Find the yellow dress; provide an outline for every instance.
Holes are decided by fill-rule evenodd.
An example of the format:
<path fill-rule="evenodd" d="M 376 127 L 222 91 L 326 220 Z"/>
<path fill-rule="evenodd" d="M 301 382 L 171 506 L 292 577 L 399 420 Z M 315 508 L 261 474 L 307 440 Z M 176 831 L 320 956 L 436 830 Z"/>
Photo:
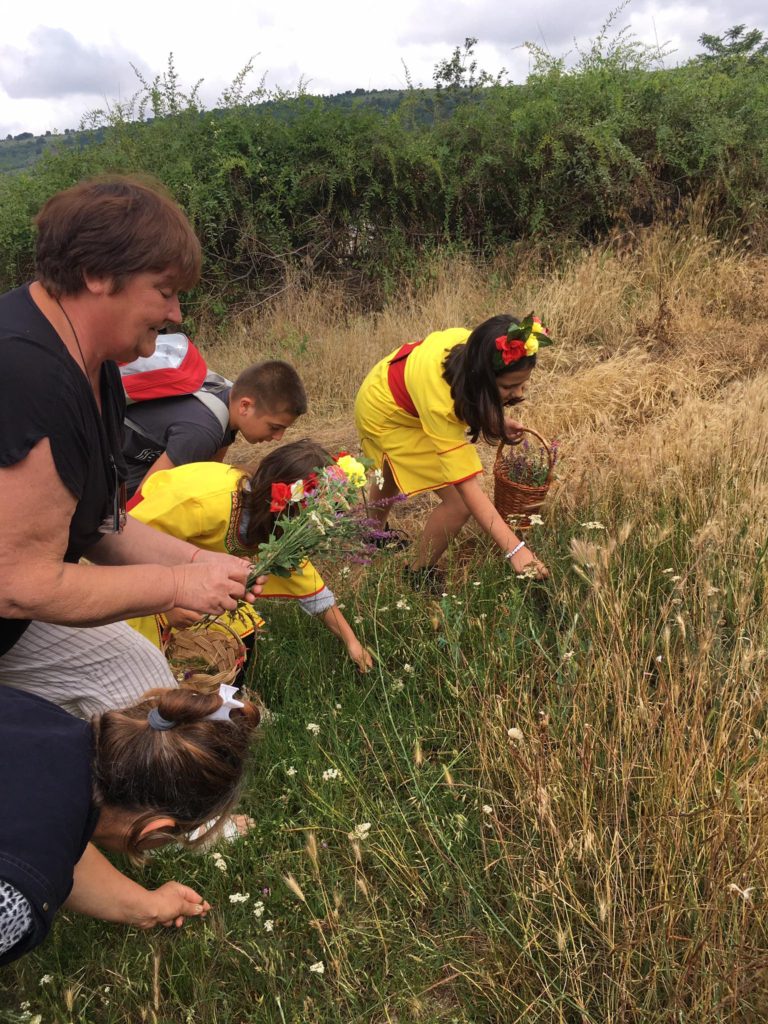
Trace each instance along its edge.
<path fill-rule="evenodd" d="M 386 461 L 401 492 L 409 495 L 437 489 L 464 481 L 484 471 L 476 448 L 467 438 L 467 424 L 456 418 L 449 385 L 442 375 L 444 360 L 453 347 L 465 342 L 471 332 L 461 327 L 431 333 L 411 351 L 405 363 L 404 383 L 419 416 L 413 416 L 396 403 L 389 385 L 388 376 L 390 362 L 400 349 L 395 350 L 374 366 L 361 385 L 355 401 L 355 419 L 364 454 L 380 468 Z"/>
<path fill-rule="evenodd" d="M 188 541 L 205 550 L 247 556 L 254 553 L 242 547 L 240 538 L 244 509 L 238 484 L 244 473 L 236 468 L 217 462 L 195 463 L 156 472 L 145 481 L 141 489 L 142 498 L 129 512 L 132 517 L 172 536 Z M 333 604 L 335 599 L 316 570 L 308 560 L 288 578 L 270 575 L 262 590 L 262 598 L 297 598 L 305 610 L 317 615 Z M 264 623 L 250 604 L 244 603 L 224 620 L 242 636 L 247 636 Z M 128 623 L 157 646 L 162 648 L 162 635 L 168 624 L 162 615 L 149 615 L 130 619 Z"/>

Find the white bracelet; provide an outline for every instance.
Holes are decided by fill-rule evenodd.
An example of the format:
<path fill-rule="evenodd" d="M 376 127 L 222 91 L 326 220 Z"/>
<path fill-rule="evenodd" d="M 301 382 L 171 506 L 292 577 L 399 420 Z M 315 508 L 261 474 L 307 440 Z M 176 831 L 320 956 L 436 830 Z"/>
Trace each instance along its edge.
<path fill-rule="evenodd" d="M 516 554 L 524 547 L 526 546 L 526 541 L 522 540 L 511 550 L 506 552 L 504 556 L 505 559 L 511 559 Z"/>

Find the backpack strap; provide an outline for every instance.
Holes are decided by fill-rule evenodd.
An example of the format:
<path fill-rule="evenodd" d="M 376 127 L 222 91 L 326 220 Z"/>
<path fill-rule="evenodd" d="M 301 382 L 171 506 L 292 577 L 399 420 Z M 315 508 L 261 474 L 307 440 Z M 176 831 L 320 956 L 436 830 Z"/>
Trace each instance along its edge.
<path fill-rule="evenodd" d="M 202 389 L 195 392 L 192 396 L 202 403 L 217 419 L 222 429 L 222 441 L 226 435 L 229 427 L 229 405 L 220 395 L 213 391 Z"/>

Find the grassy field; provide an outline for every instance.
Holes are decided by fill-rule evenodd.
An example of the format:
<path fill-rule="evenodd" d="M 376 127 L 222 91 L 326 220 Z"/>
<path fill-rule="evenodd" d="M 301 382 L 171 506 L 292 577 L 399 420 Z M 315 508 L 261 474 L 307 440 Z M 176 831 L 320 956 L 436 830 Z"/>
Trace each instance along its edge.
<path fill-rule="evenodd" d="M 259 644 L 252 682 L 272 711 L 253 760 L 243 807 L 258 823 L 249 837 L 201 856 L 164 850 L 142 872 L 147 885 L 171 876 L 196 886 L 216 907 L 207 920 L 174 932 L 141 933 L 62 915 L 45 947 L 4 972 L 0 1021 L 201 1024 L 363 1024 L 588 1024 L 758 1022 L 768 1018 L 768 804 L 768 610 L 768 260 L 716 246 L 703 232 L 660 228 L 581 255 L 560 271 L 543 274 L 517 254 L 505 265 L 437 264 L 375 316 L 358 314 L 342 294 L 293 288 L 237 323 L 225 338 L 201 337 L 214 367 L 232 373 L 258 355 L 292 358 L 308 383 L 312 406 L 304 432 L 345 448 L 356 441 L 350 411 L 355 388 L 375 358 L 431 328 L 478 322 L 494 312 L 536 310 L 549 322 L 558 345 L 542 354 L 523 418 L 562 443 L 561 478 L 531 542 L 554 571 L 547 587 L 516 579 L 484 537 L 469 531 L 449 553 L 450 585 L 437 601 L 402 589 L 402 555 L 382 556 L 372 567 L 323 566 L 342 606 L 377 656 L 375 671 L 359 677 L 320 625 L 288 607 L 267 607 L 269 633 Z M 397 509 L 397 523 L 413 533 L 431 498 Z"/>

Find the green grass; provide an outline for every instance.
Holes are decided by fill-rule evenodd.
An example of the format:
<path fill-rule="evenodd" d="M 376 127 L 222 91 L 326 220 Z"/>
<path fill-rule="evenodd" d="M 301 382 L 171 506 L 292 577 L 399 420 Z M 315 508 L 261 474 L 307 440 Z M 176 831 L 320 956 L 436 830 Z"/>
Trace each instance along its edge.
<path fill-rule="evenodd" d="M 766 879 L 766 542 L 759 505 L 744 513 L 744 495 L 765 493 L 768 468 L 758 446 L 725 460 L 718 451 L 673 488 L 605 490 L 601 500 L 572 519 L 553 513 L 534 539 L 554 575 L 546 588 L 514 578 L 484 539 L 470 538 L 453 555 L 448 596 L 436 599 L 403 591 L 397 557 L 384 557 L 354 578 L 331 571 L 338 598 L 377 656 L 376 670 L 360 677 L 322 626 L 289 607 L 268 605 L 269 635 L 260 641 L 253 681 L 272 713 L 256 748 L 242 805 L 257 825 L 246 839 L 220 846 L 226 873 L 207 855 L 164 850 L 142 872 L 148 886 L 173 876 L 198 888 L 215 906 L 208 919 L 171 932 L 144 933 L 61 915 L 46 945 L 4 972 L 1 1020 L 117 1024 L 140 1021 L 296 1024 L 307 1022 L 458 1022 L 462 1024 L 759 1021 L 768 1013 L 768 945 L 763 910 Z M 368 837 L 354 842 L 349 833 L 367 821 Z M 249 893 L 247 903 L 230 903 L 232 893 Z M 718 515 L 717 541 L 706 539 Z M 322 780 L 331 767 L 341 778 Z"/>

